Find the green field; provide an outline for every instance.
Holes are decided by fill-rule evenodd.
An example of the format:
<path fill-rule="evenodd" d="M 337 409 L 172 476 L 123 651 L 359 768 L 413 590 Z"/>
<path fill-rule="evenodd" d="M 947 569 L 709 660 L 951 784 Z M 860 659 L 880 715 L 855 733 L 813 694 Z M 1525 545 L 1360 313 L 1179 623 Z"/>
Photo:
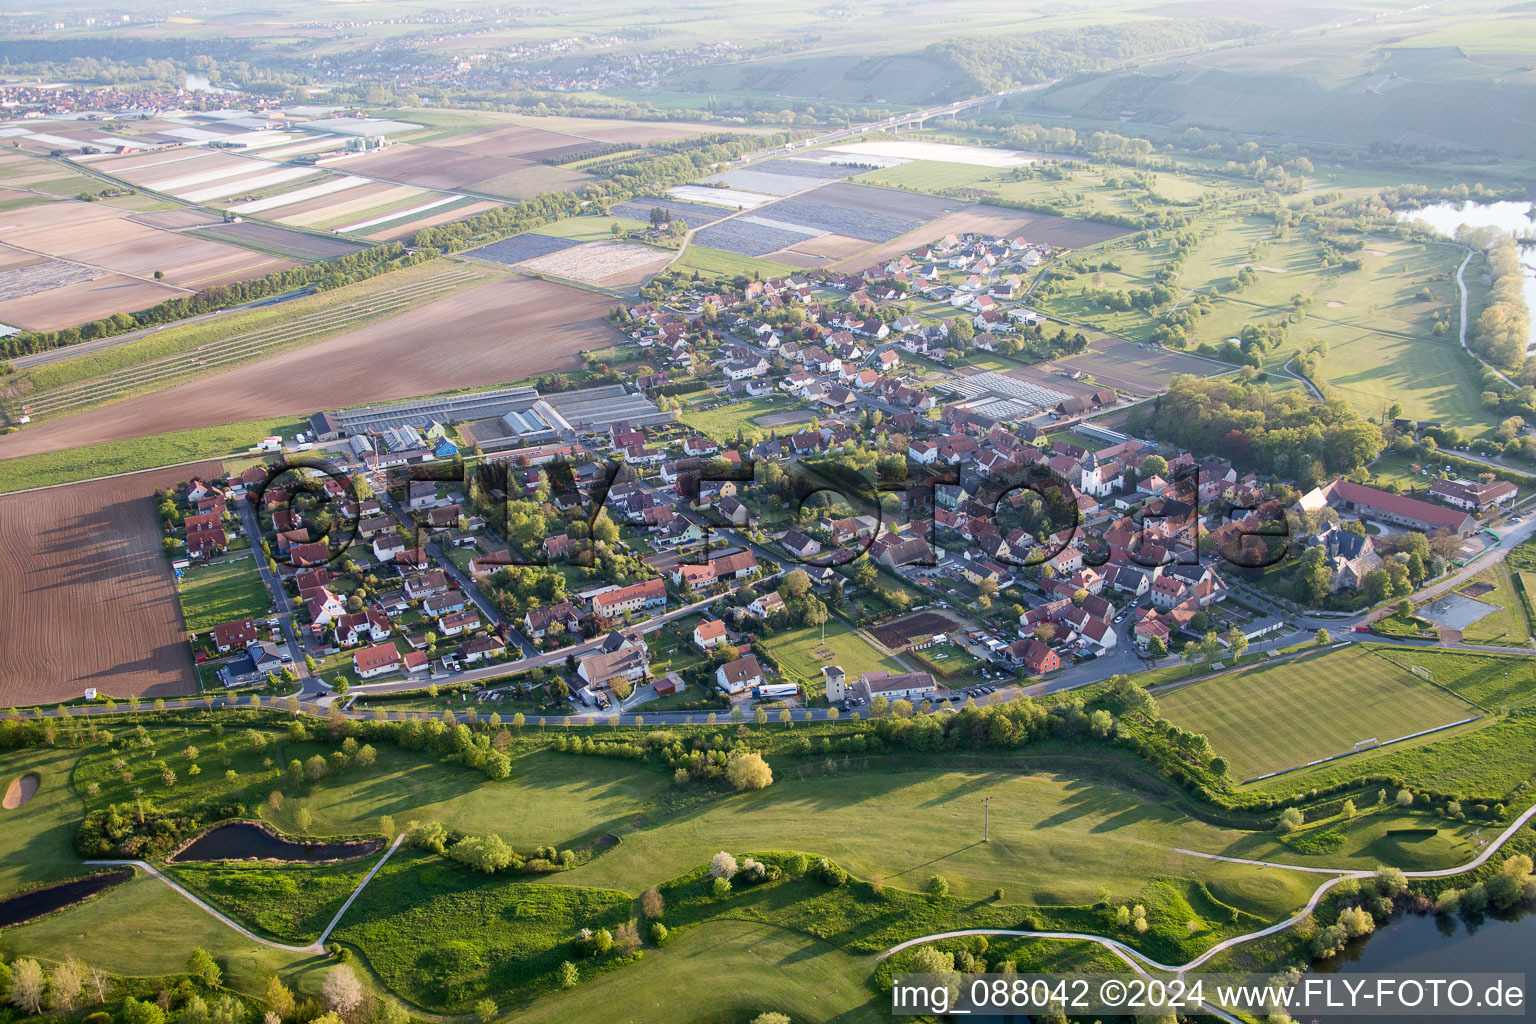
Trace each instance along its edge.
<path fill-rule="evenodd" d="M 645 222 L 620 216 L 609 216 L 597 217 L 583 216 L 569 218 L 539 227 L 531 233 L 553 237 L 572 239 L 582 241 L 598 241 L 613 238 L 612 228 L 615 224 L 624 231 L 643 229 L 648 226 Z"/>
<path fill-rule="evenodd" d="M 278 719 L 265 729 L 157 723 L 119 748 L 15 750 L 0 754 L 0 782 L 30 768 L 42 772 L 45 784 L 26 808 L 5 814 L 12 841 L 0 858 L 0 891 L 81 872 L 72 837 L 82 810 L 133 803 L 137 787 L 164 811 L 191 809 L 227 799 L 257 807 L 287 832 L 307 810 L 314 836 L 374 834 L 380 815 L 437 821 L 475 833 L 497 832 L 519 851 L 545 844 L 591 852 L 570 869 L 552 875 L 488 877 L 424 852 L 401 849 L 350 908 L 336 937 L 355 948 L 364 975 L 428 1010 L 460 1011 L 489 991 L 507 1012 L 530 998 L 529 1019 L 570 1019 L 629 981 L 635 1020 L 666 1020 L 662 986 L 681 974 L 719 973 L 749 959 L 732 996 L 696 1020 L 735 1024 L 735 1013 L 773 1008 L 852 1021 L 868 1020 L 870 953 L 909 935 L 974 925 L 1013 926 L 1026 911 L 1048 928 L 1114 932 L 1098 894 L 1145 905 L 1154 927 L 1138 944 L 1153 954 L 1181 960 L 1222 937 L 1279 917 L 1304 902 L 1313 878 L 1192 856 L 1175 848 L 1303 864 L 1441 866 L 1465 859 L 1470 825 L 1450 824 L 1432 841 L 1401 850 L 1386 830 L 1424 820 L 1384 806 L 1337 825 L 1345 840 L 1325 857 L 1298 854 L 1267 831 L 1245 832 L 1193 819 L 1177 790 L 1163 788 L 1126 749 L 1053 742 L 1043 750 L 795 758 L 771 751 L 796 739 L 802 726 L 743 726 L 743 734 L 769 749 L 777 780 L 769 789 L 746 793 L 674 785 L 669 771 L 652 763 L 550 752 L 537 726 L 511 730 L 512 777 L 500 783 L 426 753 L 379 741 L 377 762 L 298 784 L 282 779 L 281 765 L 336 750 L 332 743 L 287 738 Z M 285 955 L 241 937 L 152 879 L 140 879 L 92 901 L 5 934 L 5 951 L 58 957 L 67 949 L 106 969 L 141 976 L 176 972 L 192 942 L 214 951 L 236 990 L 255 994 L 272 971 L 311 993 L 324 975 L 325 961 Z M 169 869 L 184 883 L 255 930 L 295 943 L 313 938 L 374 859 L 332 865 L 179 865 Z M 616 925 L 632 913 L 631 899 L 651 884 L 664 886 L 675 943 L 626 965 L 616 957 L 580 962 L 582 983 L 572 992 L 553 992 L 553 977 L 579 927 Z M 836 860 L 856 878 L 838 890 L 806 877 L 712 901 L 696 882 L 699 866 L 718 851 L 804 850 Z M 950 880 L 954 894 L 942 902 L 914 895 L 936 871 Z M 991 797 L 991 842 L 979 843 L 978 801 Z M 171 789 L 158 776 L 163 762 L 182 776 Z M 264 807 L 273 789 L 287 796 L 276 814 Z M 988 896 L 1000 886 L 1009 894 L 1005 905 Z"/>
<path fill-rule="evenodd" d="M 187 570 L 178 584 L 183 613 L 189 634 L 200 633 L 222 623 L 241 619 L 265 617 L 271 608 L 271 600 L 257 567 L 250 557 L 243 557 L 206 566 L 195 566 Z"/>
<path fill-rule="evenodd" d="M 695 270 L 708 277 L 727 277 L 759 275 L 764 278 L 786 276 L 795 272 L 795 268 L 769 260 L 739 255 L 690 243 L 669 269 L 691 272 Z"/>
<path fill-rule="evenodd" d="M 1374 737 L 1384 741 L 1476 715 L 1476 709 L 1368 649 L 1350 648 L 1271 666 L 1263 666 L 1202 681 L 1160 693 L 1157 700 L 1165 718 L 1183 728 L 1207 735 L 1215 751 L 1230 760 L 1233 779 L 1245 779 L 1351 750 L 1353 743 Z"/>
<path fill-rule="evenodd" d="M 290 944 L 301 944 L 315 940 L 381 855 L 375 855 L 333 864 L 301 865 L 280 865 L 236 862 L 209 864 L 182 863 L 168 868 L 168 873 L 179 883 L 238 920 L 252 925 L 261 933 Z"/>
<path fill-rule="evenodd" d="M 863 982 L 870 969 L 870 958 L 850 955 L 835 944 L 783 926 L 749 921 L 722 920 L 691 927 L 662 950 L 647 950 L 644 960 L 621 971 L 602 974 L 570 991 L 552 995 L 518 1012 L 519 1024 L 565 1024 L 573 1020 L 603 1020 L 620 1004 L 630 1024 L 737 1024 L 767 1010 L 789 1014 L 794 1021 L 836 1021 L 840 1024 L 879 1024 L 887 1019 Z M 679 995 L 697 986 L 701 977 L 730 978 L 730 984 L 711 991 L 707 1006 L 682 1008 Z"/>
<path fill-rule="evenodd" d="M 803 403 L 787 396 L 767 396 L 728 404 L 712 409 L 687 409 L 681 412 L 681 422 L 702 434 L 722 443 L 734 444 L 739 432 L 747 441 L 754 442 L 768 435 L 769 429 L 758 425 L 757 418 L 772 413 L 794 411 L 804 408 Z M 783 434 L 793 432 L 780 426 L 776 432 Z"/>
<path fill-rule="evenodd" d="M 289 435 L 307 428 L 307 421 L 292 421 L 284 416 L 94 444 L 65 450 L 0 460 L 0 494 L 207 459 L 216 459 L 245 452 L 270 435 Z"/>
<path fill-rule="evenodd" d="M 1433 682 L 1452 691 L 1469 702 L 1491 711 L 1506 707 L 1513 708 L 1536 703 L 1536 663 L 1523 656 L 1483 654 L 1383 647 L 1376 651 L 1380 656 L 1406 670 L 1415 665 L 1429 672 Z"/>
<path fill-rule="evenodd" d="M 861 673 L 884 669 L 896 672 L 903 671 L 901 663 L 885 653 L 841 620 L 832 617 L 825 625 L 825 644 L 820 627 L 807 627 L 775 635 L 768 644 L 783 673 L 807 685 L 811 693 L 821 693 L 823 688 L 822 667 L 832 664 L 840 665 L 850 679 L 856 679 Z M 830 650 L 833 655 L 828 658 L 817 657 L 816 651 L 823 649 Z"/>

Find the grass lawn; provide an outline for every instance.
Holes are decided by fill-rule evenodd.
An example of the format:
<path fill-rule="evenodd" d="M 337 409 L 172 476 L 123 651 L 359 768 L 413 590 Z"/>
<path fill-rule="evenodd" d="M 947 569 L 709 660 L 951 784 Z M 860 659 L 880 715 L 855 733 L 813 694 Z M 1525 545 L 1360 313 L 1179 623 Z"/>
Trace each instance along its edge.
<path fill-rule="evenodd" d="M 546 236 L 586 241 L 607 240 L 613 238 L 612 225 L 618 225 L 624 232 L 648 227 L 645 222 L 626 217 L 606 216 L 602 217 L 575 217 L 538 227 L 533 233 Z"/>
<path fill-rule="evenodd" d="M 863 981 L 871 966 L 868 958 L 848 954 L 833 941 L 823 941 L 779 925 L 729 919 L 707 922 L 686 930 L 661 950 L 648 949 L 641 963 L 585 981 L 573 990 L 551 994 L 518 1013 L 519 1024 L 562 1024 L 574 1020 L 602 1020 L 622 1004 L 624 1019 L 632 1024 L 737 1024 L 769 1010 L 788 1014 L 795 1021 L 836 1021 L 840 1024 L 877 1024 L 888 1019 Z M 678 996 L 693 989 L 705 977 L 730 978 L 731 984 L 712 990 L 705 1005 L 683 1007 Z"/>
<path fill-rule="evenodd" d="M 654 764 L 547 752 L 535 726 L 514 730 L 512 778 L 492 783 L 473 771 L 381 741 L 376 762 L 292 787 L 275 780 L 280 765 L 334 749 L 318 741 L 291 742 L 273 729 L 227 728 L 152 725 L 142 743 L 123 751 L 50 749 L 0 753 L 0 781 L 31 768 L 43 773 L 44 787 L 23 810 L 3 813 L 12 830 L 0 863 L 4 887 L 81 873 L 71 843 L 81 810 L 131 799 L 134 785 L 168 810 L 229 798 L 253 805 L 278 786 L 288 794 L 276 823 L 287 829 L 300 807 L 312 811 L 314 835 L 372 832 L 385 812 L 401 823 L 428 818 L 475 833 L 497 832 L 515 848 L 583 846 L 604 833 L 618 839 L 572 870 L 544 877 L 481 875 L 428 853 L 402 849 L 349 910 L 336 937 L 360 950 L 359 966 L 422 1007 L 458 1011 L 489 991 L 504 1008 L 538 996 L 525 1015 L 534 1020 L 575 1020 L 623 987 L 626 1020 L 736 1023 L 744 1014 L 779 1008 L 805 1020 L 873 1021 L 866 953 L 913 934 L 969 925 L 1014 925 L 1027 912 L 1049 927 L 1115 932 L 1110 910 L 1092 906 L 1102 885 L 1113 901 L 1143 903 L 1154 929 L 1136 942 L 1154 955 L 1180 959 L 1235 931 L 1277 918 L 1305 901 L 1312 877 L 1180 855 L 1173 847 L 1287 862 L 1369 867 L 1387 860 L 1409 866 L 1441 866 L 1466 857 L 1462 825 L 1404 850 L 1385 830 L 1425 820 L 1388 806 L 1337 824 L 1344 842 L 1325 857 L 1298 855 L 1270 833 L 1250 833 L 1192 820 L 1172 797 L 1119 783 L 1135 759 L 1124 749 L 1050 743 L 1020 756 L 993 751 L 798 760 L 772 754 L 776 783 L 750 794 L 673 785 L 669 771 Z M 254 993 L 273 970 L 308 993 L 317 989 L 327 962 L 287 956 L 240 937 L 154 880 L 141 878 L 80 907 L 5 933 L 5 951 L 58 957 L 71 950 L 93 964 L 130 974 L 175 973 L 195 943 L 222 959 L 232 987 Z M 180 866 L 171 870 L 241 919 L 276 936 L 312 936 L 375 858 L 339 865 Z M 555 992 L 554 977 L 579 927 L 613 927 L 630 916 L 632 896 L 669 880 L 666 919 L 676 942 L 620 969 L 618 956 L 578 961 L 583 983 L 571 992 Z M 838 890 L 807 878 L 742 890 L 721 901 L 703 895 L 696 870 L 718 851 L 801 850 L 833 858 L 856 877 Z M 697 1011 L 676 989 L 682 975 L 733 977 L 732 991 Z M 916 895 L 934 872 L 949 878 L 954 895 L 940 902 Z M 991 843 L 980 843 L 979 799 L 991 797 Z M 167 791 L 153 768 L 158 760 L 173 764 L 183 780 Z M 785 727 L 743 728 L 771 750 Z M 187 745 L 198 746 L 199 776 L 185 771 Z M 858 639 L 846 626 L 831 623 L 827 638 Z M 884 879 L 884 894 L 860 880 Z M 987 898 L 1000 885 L 1007 903 Z"/>
<path fill-rule="evenodd" d="M 261 863 L 175 864 L 166 869 L 176 881 L 226 913 L 272 938 L 291 944 L 301 944 L 315 940 L 381 855 L 382 853 L 333 864 L 299 865 Z"/>
<path fill-rule="evenodd" d="M 190 949 L 198 945 L 212 952 L 224 968 L 224 985 L 258 998 L 270 974 L 281 971 L 290 985 L 301 980 L 286 973 L 299 966 L 308 992 L 318 993 L 326 963 L 304 954 L 288 954 L 243 937 L 173 891 L 160 880 L 143 874 L 99 897 L 60 913 L 5 931 L 6 952 L 21 951 L 61 962 L 70 953 L 90 964 L 120 975 L 147 977 L 183 974 Z"/>
<path fill-rule="evenodd" d="M 749 441 L 755 441 L 767 436 L 769 430 L 757 424 L 757 418 L 770 413 L 792 411 L 803 408 L 803 403 L 791 398 L 774 396 L 750 399 L 706 410 L 690 409 L 682 412 L 680 418 L 683 423 L 716 441 L 734 443 L 739 432 Z M 786 428 L 780 428 L 780 433 L 784 433 Z"/>
<path fill-rule="evenodd" d="M 480 874 L 431 854 L 402 850 L 382 869 L 349 910 L 335 935 L 365 950 L 370 965 L 392 989 L 418 1005 L 464 1011 L 486 991 L 519 1000 L 558 988 L 558 972 L 563 961 L 574 958 L 569 945 L 582 927 L 606 928 L 611 932 L 630 917 L 632 895 L 619 891 L 521 882 Z M 589 974 L 621 965 L 617 952 L 580 962 Z"/>
<path fill-rule="evenodd" d="M 775 635 L 767 644 L 784 674 L 805 684 L 809 693 L 819 694 L 823 691 L 821 670 L 824 665 L 838 664 L 853 681 L 862 673 L 881 669 L 902 672 L 902 665 L 892 657 L 885 654 L 843 621 L 833 618 L 825 624 L 825 645 L 820 627 L 806 627 Z M 832 657 L 820 658 L 816 652 L 824 647 L 834 653 Z"/>
<path fill-rule="evenodd" d="M 1518 707 L 1536 703 L 1536 664 L 1528 657 L 1388 647 L 1381 647 L 1376 653 L 1406 670 L 1415 665 L 1428 671 L 1433 682 L 1454 692 L 1466 700 L 1490 711 L 1505 707 Z"/>
<path fill-rule="evenodd" d="M 271 602 L 257 566 L 249 557 L 206 566 L 196 566 L 187 570 L 179 583 L 180 600 L 189 633 L 199 633 L 225 622 L 243 619 L 265 617 L 271 608 Z"/>
<path fill-rule="evenodd" d="M 1355 741 L 1376 737 L 1383 741 L 1472 716 L 1477 709 L 1370 650 L 1353 648 L 1208 679 L 1158 695 L 1163 717 L 1186 729 L 1207 735 L 1214 749 L 1231 762 L 1234 779 L 1244 779 L 1350 750 Z"/>
<path fill-rule="evenodd" d="M 1469 643 L 1519 647 L 1529 647 L 1531 631 L 1522 603 L 1506 566 L 1498 562 L 1458 589 L 1465 591 L 1467 587 L 1482 584 L 1493 585 L 1493 590 L 1476 597 L 1480 601 L 1497 606 L 1497 610 L 1470 624 L 1462 632 L 1463 639 Z"/>
<path fill-rule="evenodd" d="M 278 417 L 167 433 L 0 460 L 0 494 L 205 459 L 215 459 L 243 453 L 265 437 L 276 434 L 287 436 L 307 428 L 307 422 Z"/>
<path fill-rule="evenodd" d="M 947 677 L 974 675 L 982 662 L 964 648 L 956 644 L 945 644 L 921 651 L 910 652 L 910 656 L 936 675 Z"/>
<path fill-rule="evenodd" d="M 1536 771 L 1536 715 L 1528 711 L 1505 718 L 1486 718 L 1472 725 L 1281 776 L 1256 785 L 1257 791 L 1279 794 L 1303 793 L 1368 773 L 1402 777 L 1411 788 L 1427 787 L 1463 794 L 1463 799 L 1494 802 L 1518 800 Z"/>
<path fill-rule="evenodd" d="M 774 261 L 740 255 L 690 243 L 670 269 L 690 272 L 696 270 L 709 277 L 725 277 L 730 278 L 740 275 L 751 277 L 755 272 L 764 278 L 786 276 L 796 272 L 794 268 Z"/>

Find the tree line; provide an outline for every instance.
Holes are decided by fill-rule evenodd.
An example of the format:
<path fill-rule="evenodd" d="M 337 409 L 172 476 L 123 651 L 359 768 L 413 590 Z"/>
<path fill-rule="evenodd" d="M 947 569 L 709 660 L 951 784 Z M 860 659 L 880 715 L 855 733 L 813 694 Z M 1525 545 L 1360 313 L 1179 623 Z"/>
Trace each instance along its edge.
<path fill-rule="evenodd" d="M 294 267 L 251 280 L 211 286 L 189 296 L 176 297 L 135 313 L 122 312 L 75 327 L 39 332 L 22 332 L 0 340 L 0 357 L 8 358 L 35 353 L 169 323 L 304 288 L 327 291 L 436 258 L 436 251 L 410 251 L 396 241 L 311 265 Z"/>

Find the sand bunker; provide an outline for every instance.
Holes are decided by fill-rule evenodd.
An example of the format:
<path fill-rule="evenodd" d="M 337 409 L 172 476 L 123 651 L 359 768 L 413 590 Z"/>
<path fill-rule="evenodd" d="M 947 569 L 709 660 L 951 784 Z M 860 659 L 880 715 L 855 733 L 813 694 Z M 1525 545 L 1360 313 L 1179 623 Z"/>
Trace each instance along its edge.
<path fill-rule="evenodd" d="M 6 810 L 14 810 L 26 805 L 35 794 L 40 784 L 40 776 L 35 772 L 29 772 L 12 781 L 0 803 L 0 807 Z"/>
<path fill-rule="evenodd" d="M 1344 301 L 1335 300 L 1326 302 L 1326 306 L 1329 308 L 1341 308 L 1345 306 Z"/>

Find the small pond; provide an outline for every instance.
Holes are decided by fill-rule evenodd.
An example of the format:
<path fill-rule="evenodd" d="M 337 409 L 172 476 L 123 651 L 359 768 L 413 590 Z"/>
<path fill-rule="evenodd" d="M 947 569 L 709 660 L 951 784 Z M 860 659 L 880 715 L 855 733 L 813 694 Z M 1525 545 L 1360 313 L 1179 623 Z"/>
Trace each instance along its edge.
<path fill-rule="evenodd" d="M 0 927 L 9 927 L 26 922 L 72 905 L 124 882 L 133 876 L 132 870 L 124 869 L 35 889 L 0 901 Z"/>
<path fill-rule="evenodd" d="M 333 843 L 315 842 L 295 842 L 278 835 L 259 825 L 248 822 L 235 822 L 215 827 L 196 839 L 171 857 L 170 862 L 187 862 L 233 860 L 268 860 L 302 862 L 318 862 L 351 859 L 377 851 L 381 845 L 377 840 Z"/>

